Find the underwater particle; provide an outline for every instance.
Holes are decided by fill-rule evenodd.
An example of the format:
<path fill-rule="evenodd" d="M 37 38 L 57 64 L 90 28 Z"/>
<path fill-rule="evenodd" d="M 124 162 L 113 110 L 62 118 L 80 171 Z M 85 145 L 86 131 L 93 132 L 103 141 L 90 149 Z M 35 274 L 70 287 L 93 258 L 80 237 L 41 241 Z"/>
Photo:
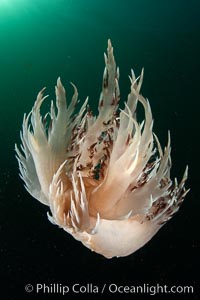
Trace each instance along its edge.
<path fill-rule="evenodd" d="M 74 92 L 71 102 L 67 105 L 65 89 L 59 77 L 55 88 L 56 100 L 56 110 L 52 100 L 50 111 L 43 119 L 40 113 L 40 108 L 43 102 L 48 96 L 43 96 L 45 88 L 40 91 L 30 113 L 24 116 L 21 135 L 21 152 L 16 145 L 17 158 L 19 163 L 20 175 L 28 192 L 42 203 L 49 206 L 51 213 L 47 215 L 51 222 L 62 228 L 90 249 L 109 258 L 116 256 L 126 256 L 134 252 L 147 243 L 156 233 L 178 210 L 188 191 L 184 187 L 188 174 L 187 167 L 180 183 L 170 180 L 171 156 L 170 136 L 168 133 L 168 142 L 163 152 L 157 136 L 153 132 L 153 119 L 149 102 L 141 95 L 140 91 L 143 79 L 143 69 L 140 76 L 136 78 L 133 70 L 130 77 L 131 89 L 124 109 L 119 109 L 120 94 L 119 85 L 119 70 L 116 66 L 111 40 L 108 40 L 107 54 L 104 54 L 105 62 L 102 87 L 98 108 L 99 114 L 95 117 L 88 105 L 88 98 L 83 104 L 78 114 L 74 114 L 75 107 L 78 99 L 78 92 L 76 86 L 72 84 Z M 137 119 L 137 108 L 140 104 L 144 110 L 144 121 L 140 124 Z"/>

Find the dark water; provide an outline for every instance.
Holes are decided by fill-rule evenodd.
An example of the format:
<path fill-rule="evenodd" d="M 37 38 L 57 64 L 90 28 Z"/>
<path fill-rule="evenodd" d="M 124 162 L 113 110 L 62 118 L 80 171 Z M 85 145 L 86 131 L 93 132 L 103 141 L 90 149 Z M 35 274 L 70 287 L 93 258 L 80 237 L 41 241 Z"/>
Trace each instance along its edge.
<path fill-rule="evenodd" d="M 26 284 L 44 283 L 49 284 L 57 283 L 71 286 L 75 283 L 82 285 L 89 283 L 101 287 L 105 284 L 115 283 L 119 285 L 193 285 L 194 294 L 168 294 L 156 296 L 126 293 L 108 294 L 123 299 L 173 298 L 182 299 L 200 299 L 199 260 L 200 253 L 199 214 L 199 126 L 199 95 L 200 1 L 162 0 L 95 0 L 0 0 L 0 82 L 1 94 L 0 125 L 1 147 L 0 210 L 0 296 L 1 300 L 28 299 L 70 299 L 74 296 L 82 298 L 91 298 L 96 297 L 94 293 L 74 294 L 70 293 L 63 296 L 59 294 L 46 294 L 26 293 L 24 289 Z M 63 231 L 49 223 L 46 216 L 47 209 L 34 199 L 26 192 L 18 175 L 18 169 L 14 154 L 14 143 L 19 141 L 19 131 L 21 127 L 23 113 L 30 111 L 37 93 L 45 85 L 49 94 L 54 98 L 54 87 L 57 77 L 61 76 L 71 97 L 70 81 L 76 83 L 81 101 L 89 94 L 91 107 L 95 108 L 98 102 L 104 65 L 103 56 L 108 38 L 112 39 L 117 62 L 120 68 L 120 85 L 123 102 L 129 90 L 128 75 L 132 67 L 138 75 L 143 65 L 145 69 L 145 76 L 142 94 L 150 99 L 155 121 L 154 129 L 163 144 L 166 143 L 168 128 L 171 132 L 172 142 L 173 176 L 180 177 L 188 163 L 190 177 L 188 181 L 191 191 L 178 214 L 143 248 L 132 255 L 125 258 L 108 260 L 88 250 Z"/>

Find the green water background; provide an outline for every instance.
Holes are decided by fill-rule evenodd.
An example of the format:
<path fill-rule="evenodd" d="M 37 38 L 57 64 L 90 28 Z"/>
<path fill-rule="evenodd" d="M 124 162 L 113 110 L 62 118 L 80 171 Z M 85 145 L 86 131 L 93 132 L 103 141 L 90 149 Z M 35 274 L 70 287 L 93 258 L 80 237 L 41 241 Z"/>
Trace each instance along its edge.
<path fill-rule="evenodd" d="M 195 118 L 189 119 L 196 111 L 191 103 L 195 101 L 194 96 L 197 92 L 198 82 L 197 70 L 198 68 L 199 32 L 198 1 L 166 1 L 120 1 L 60 0 L 56 1 L 2 0 L 0 7 L 0 46 L 1 122 L 1 134 L 5 146 L 1 147 L 2 157 L 6 146 L 11 152 L 13 148 L 13 142 L 17 140 L 18 132 L 24 112 L 30 111 L 37 93 L 43 86 L 47 86 L 47 93 L 54 98 L 54 87 L 57 77 L 60 76 L 66 85 L 67 91 L 72 92 L 69 85 L 70 81 L 74 82 L 79 90 L 80 100 L 84 100 L 86 96 L 90 95 L 90 105 L 96 108 L 101 87 L 102 73 L 104 66 L 103 53 L 106 49 L 107 39 L 111 38 L 115 49 L 116 59 L 120 69 L 120 82 L 122 101 L 125 101 L 129 90 L 128 75 L 131 67 L 138 75 L 144 66 L 145 70 L 145 78 L 142 92 L 150 100 L 155 120 L 155 130 L 163 141 L 167 141 L 165 137 L 168 129 L 172 132 L 173 143 L 178 147 L 178 156 L 182 155 L 182 149 L 189 146 L 183 140 L 182 129 L 187 130 L 189 136 L 195 139 L 197 126 Z M 188 162 L 190 156 L 183 159 L 183 165 Z M 2 160 L 7 164 L 6 160 Z"/>
<path fill-rule="evenodd" d="M 17 278 L 22 285 L 29 278 L 33 280 L 40 274 L 39 278 L 51 280 L 64 277 L 63 259 L 67 256 L 72 261 L 76 252 L 79 258 L 76 266 L 80 266 L 79 278 L 92 278 L 93 269 L 92 265 L 96 264 L 99 268 L 95 278 L 101 281 L 105 272 L 109 278 L 118 278 L 119 269 L 126 270 L 124 280 L 128 280 L 134 268 L 138 271 L 142 282 L 142 271 L 146 272 L 146 281 L 149 277 L 156 279 L 161 275 L 165 279 L 181 277 L 183 281 L 190 278 L 192 282 L 197 282 L 195 271 L 199 262 L 199 231 L 197 222 L 199 206 L 199 95 L 200 5 L 200 1 L 130 0 L 70 0 L 9 0 L 0 0 L 0 119 L 1 159 L 0 198 L 0 231 L 2 268 L 1 273 L 12 277 L 11 287 L 15 287 Z M 129 257 L 109 264 L 83 247 L 49 224 L 46 218 L 46 209 L 30 197 L 23 188 L 18 176 L 18 169 L 14 154 L 14 142 L 19 143 L 19 133 L 24 112 L 29 112 L 40 89 L 46 85 L 50 99 L 54 98 L 54 86 L 59 75 L 65 85 L 70 99 L 72 92 L 69 82 L 74 82 L 78 88 L 81 102 L 89 95 L 91 108 L 95 110 L 98 102 L 104 66 L 103 53 L 107 48 L 107 38 L 111 38 L 114 48 L 117 64 L 120 68 L 120 83 L 122 107 L 130 88 L 128 76 L 132 67 L 138 76 L 142 67 L 146 68 L 142 92 L 150 101 L 155 122 L 154 129 L 162 144 L 166 144 L 168 128 L 171 132 L 172 142 L 173 176 L 181 176 L 187 163 L 189 165 L 190 175 L 189 184 L 192 190 L 178 216 L 171 221 L 167 228 L 163 228 L 156 241 L 135 254 L 134 259 Z M 54 266 L 57 275 L 48 266 L 49 259 L 55 262 L 55 255 L 60 256 Z M 189 264 L 181 265 L 188 253 L 192 258 Z M 85 270 L 85 256 L 89 261 L 89 270 Z M 154 262 L 157 258 L 156 266 L 151 264 L 150 254 Z M 166 260 L 163 268 L 163 256 L 166 250 Z M 171 248 L 166 249 L 168 237 Z M 154 266 L 152 275 L 147 269 Z M 155 247 L 161 247 L 162 253 L 157 251 Z M 73 269 L 73 263 L 66 265 Z M 49 252 L 49 257 L 45 255 L 45 251 Z M 138 261 L 142 262 L 142 268 Z M 21 281 L 17 274 L 21 275 Z M 44 268 L 40 267 L 44 263 Z"/>

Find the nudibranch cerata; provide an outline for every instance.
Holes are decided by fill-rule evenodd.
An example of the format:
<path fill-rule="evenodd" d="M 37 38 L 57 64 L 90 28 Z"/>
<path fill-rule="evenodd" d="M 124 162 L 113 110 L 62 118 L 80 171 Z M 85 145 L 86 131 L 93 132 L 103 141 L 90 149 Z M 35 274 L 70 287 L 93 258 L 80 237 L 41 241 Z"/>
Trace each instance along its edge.
<path fill-rule="evenodd" d="M 21 135 L 21 151 L 16 147 L 17 158 L 19 163 L 20 175 L 24 182 L 27 190 L 33 197 L 49 207 L 50 211 L 48 217 L 51 222 L 62 228 L 90 249 L 109 258 L 129 255 L 147 243 L 157 232 L 178 210 L 188 191 L 184 187 L 188 174 L 187 166 L 180 183 L 170 179 L 171 160 L 170 155 L 171 148 L 169 134 L 167 145 L 163 151 L 159 141 L 153 130 L 153 120 L 149 101 L 142 96 L 140 92 L 143 79 L 143 69 L 140 76 L 136 78 L 132 70 L 130 78 L 131 86 L 129 95 L 123 109 L 119 108 L 120 93 L 119 86 L 119 70 L 116 66 L 111 40 L 108 40 L 107 54 L 105 54 L 105 67 L 103 75 L 103 81 L 98 108 L 98 115 L 94 116 L 88 106 L 88 98 L 82 105 L 78 114 L 74 112 L 78 98 L 77 87 L 73 84 L 74 93 L 71 102 L 67 105 L 65 89 L 59 77 L 55 88 L 56 100 L 56 109 L 52 100 L 50 110 L 44 117 L 41 116 L 40 109 L 43 102 L 48 96 L 44 96 L 44 87 L 39 93 L 30 114 L 24 116 Z M 143 107 L 144 115 L 144 121 L 140 123 L 137 118 L 137 108 L 139 104 Z"/>

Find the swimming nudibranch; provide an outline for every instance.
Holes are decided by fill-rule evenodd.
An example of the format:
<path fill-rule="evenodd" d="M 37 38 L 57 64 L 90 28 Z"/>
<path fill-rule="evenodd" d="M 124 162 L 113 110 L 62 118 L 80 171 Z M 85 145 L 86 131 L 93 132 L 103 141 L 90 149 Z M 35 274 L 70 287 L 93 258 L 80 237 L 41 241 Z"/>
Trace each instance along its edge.
<path fill-rule="evenodd" d="M 78 91 L 73 83 L 74 94 L 69 105 L 67 107 L 65 90 L 59 77 L 55 88 L 56 98 L 56 110 L 52 100 L 50 111 L 43 119 L 40 113 L 40 107 L 47 96 L 43 96 L 44 88 L 40 91 L 31 112 L 24 117 L 21 135 L 21 153 L 16 145 L 17 157 L 21 176 L 29 193 L 41 202 L 49 206 L 52 215 L 47 215 L 51 222 L 58 225 L 90 249 L 109 258 L 116 256 L 126 256 L 134 252 L 148 242 L 163 225 L 167 221 L 178 211 L 179 207 L 188 191 L 184 187 L 188 172 L 187 167 L 180 183 L 170 180 L 171 159 L 170 154 L 170 138 L 168 134 L 168 143 L 163 152 L 157 137 L 152 130 L 153 122 L 150 104 L 140 93 L 143 77 L 143 70 L 137 79 L 132 70 L 130 75 L 131 89 L 124 109 L 119 109 L 120 92 L 118 83 L 119 77 L 119 70 L 116 65 L 110 40 L 108 40 L 107 56 L 105 53 L 105 69 L 103 75 L 103 84 L 98 107 L 99 113 L 96 118 L 88 107 L 88 98 L 83 104 L 78 114 L 73 114 L 78 98 Z M 144 107 L 144 120 L 140 125 L 137 120 L 136 111 L 138 103 Z"/>

